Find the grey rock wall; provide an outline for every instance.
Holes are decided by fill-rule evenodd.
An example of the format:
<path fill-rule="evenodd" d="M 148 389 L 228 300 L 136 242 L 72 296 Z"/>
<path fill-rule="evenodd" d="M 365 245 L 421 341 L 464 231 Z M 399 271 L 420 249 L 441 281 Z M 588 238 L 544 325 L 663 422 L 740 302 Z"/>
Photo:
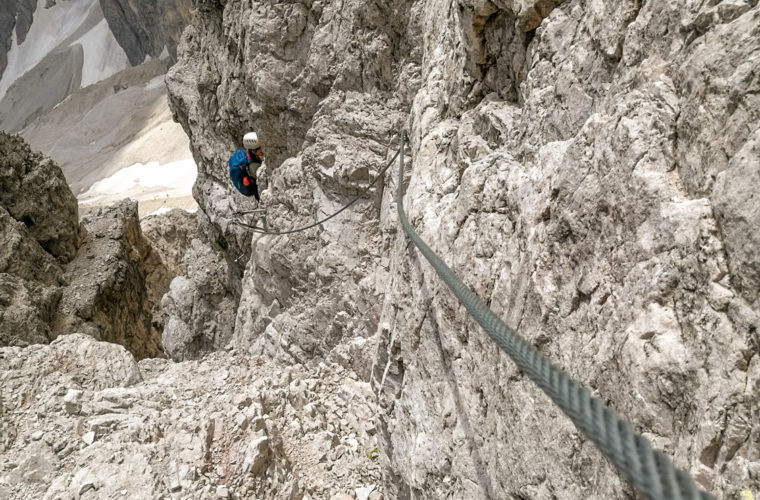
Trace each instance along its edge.
<path fill-rule="evenodd" d="M 143 63 L 147 57 L 158 58 L 166 50 L 172 59 L 176 60 L 176 48 L 181 36 L 182 31 L 189 21 L 192 4 L 191 0 L 173 0 L 158 2 L 154 2 L 138 0 L 100 0 L 100 4 L 109 27 L 133 66 Z"/>
<path fill-rule="evenodd" d="M 203 212 L 200 235 L 192 251 L 200 265 L 172 283 L 167 311 L 180 359 L 229 345 L 290 363 L 314 363 L 326 357 L 355 368 L 374 357 L 369 377 L 382 406 L 377 419 L 387 495 L 391 498 L 626 498 L 634 495 L 599 453 L 481 331 L 399 231 L 393 198 L 396 179 L 390 174 L 353 208 L 318 229 L 283 237 L 253 235 L 234 223 L 234 211 L 254 207 L 233 190 L 227 176 L 226 161 L 247 129 L 258 130 L 267 158 L 262 196 L 270 227 L 285 229 L 310 222 L 338 208 L 365 185 L 394 153 L 396 131 L 405 125 L 412 139 L 406 205 L 411 220 L 426 240 L 502 318 L 629 420 L 708 490 L 728 498 L 760 489 L 760 427 L 756 402 L 760 394 L 757 219 L 757 103 L 760 9 L 756 1 L 674 3 L 547 1 L 292 2 L 201 1 L 179 49 L 179 60 L 167 77 L 173 110 L 190 137 L 200 174 L 194 191 Z"/>
<path fill-rule="evenodd" d="M 1 76 L 7 66 L 7 54 L 11 47 L 13 30 L 16 30 L 16 39 L 18 43 L 22 43 L 25 39 L 32 22 L 34 10 L 36 10 L 37 0 L 0 0 L 0 74 Z"/>
<path fill-rule="evenodd" d="M 78 244 L 77 205 L 58 166 L 49 159 L 35 153 L 17 136 L 0 133 L 0 345 L 23 345 L 49 341 L 54 313 L 61 296 L 60 286 L 65 283 L 63 265 L 74 256 Z"/>
<path fill-rule="evenodd" d="M 41 247 L 37 241 L 29 235 L 24 224 L 13 219 L 4 207 L 0 207 L 0 345 L 26 345 L 48 341 L 51 335 L 50 328 L 61 293 L 59 287 L 63 281 L 63 271 L 59 263 Z"/>
<path fill-rule="evenodd" d="M 164 330 L 163 315 L 161 304 L 162 298 L 169 290 L 171 281 L 174 277 L 185 273 L 184 258 L 190 243 L 196 233 L 197 223 L 196 215 L 179 209 L 174 209 L 167 213 L 156 215 L 150 215 L 140 220 L 141 232 L 149 244 L 149 250 L 143 260 L 143 268 L 145 272 L 145 283 L 151 308 L 151 318 L 152 330 L 160 337 Z"/>
<path fill-rule="evenodd" d="M 377 297 L 381 283 L 370 269 L 388 246 L 388 240 L 377 239 L 376 223 L 383 187 L 380 183 L 346 215 L 332 224 L 286 238 L 260 238 L 251 245 L 251 233 L 236 224 L 233 212 L 252 208 L 255 202 L 230 190 L 226 161 L 247 130 L 257 129 L 263 141 L 267 160 L 259 175 L 271 183 L 263 182 L 262 194 L 271 227 L 284 230 L 308 224 L 340 207 L 362 190 L 391 156 L 390 140 L 402 121 L 403 98 L 391 91 L 394 44 L 401 43 L 405 16 L 390 16 L 393 8 L 406 9 L 402 4 L 377 6 L 360 3 L 344 8 L 326 1 L 312 4 L 265 2 L 252 9 L 240 3 L 199 2 L 197 24 L 188 27 L 179 50 L 180 60 L 167 75 L 172 108 L 189 135 L 200 174 L 193 193 L 205 210 L 199 233 L 208 250 L 202 267 L 215 269 L 214 285 L 208 285 L 207 271 L 176 288 L 177 293 L 186 295 L 184 313 L 173 314 L 171 305 L 166 310 L 180 325 L 185 344 L 198 343 L 200 352 L 230 343 L 260 353 L 273 347 L 262 333 L 269 327 L 282 330 L 273 320 L 303 329 L 304 334 L 294 335 L 286 357 L 303 360 L 327 353 L 344 339 L 373 335 L 380 307 Z M 224 287 L 234 300 L 223 305 L 218 294 Z M 187 318 L 191 316 L 219 318 L 207 323 Z M 284 26 L 282 38 L 274 35 Z M 207 259 L 214 255 L 216 266 Z M 189 313 L 190 303 L 197 312 Z"/>
<path fill-rule="evenodd" d="M 743 249 L 740 274 L 732 256 L 730 225 L 747 224 L 734 247 L 751 248 L 759 219 L 746 218 L 749 196 L 738 193 L 758 188 L 743 163 L 754 161 L 746 154 L 733 154 L 722 141 L 733 143 L 734 152 L 751 150 L 756 77 L 739 77 L 746 61 L 759 61 L 760 50 L 751 32 L 757 31 L 757 6 L 747 5 L 728 25 L 716 18 L 695 32 L 690 25 L 709 8 L 688 3 L 664 9 L 650 5 L 564 3 L 547 15 L 534 34 L 525 33 L 524 78 L 519 83 L 516 100 L 493 94 L 472 101 L 470 95 L 458 99 L 442 82 L 469 82 L 467 43 L 452 28 L 470 20 L 454 9 L 432 8 L 426 20 L 434 31 L 426 47 L 428 84 L 420 90 L 411 113 L 414 169 L 406 199 L 411 218 L 424 237 L 506 321 L 593 390 L 696 478 L 703 488 L 733 497 L 746 488 L 757 489 L 758 308 L 754 296 L 743 292 L 759 264 Z M 376 379 L 389 369 L 382 390 L 386 407 L 388 466 L 400 485 L 396 492 L 401 497 L 454 492 L 454 497 L 624 498 L 628 491 L 597 452 L 503 356 L 467 316 L 425 263 L 400 240 L 391 255 L 394 280 L 387 298 L 379 334 L 386 339 L 376 363 Z M 715 182 L 715 189 L 693 189 L 700 171 L 718 167 L 706 158 L 726 153 L 737 166 L 722 176 L 741 175 L 743 185 L 728 195 L 724 179 Z M 706 113 L 694 121 L 693 110 L 714 108 L 732 128 L 716 124 Z M 734 114 L 722 106 L 732 95 L 743 103 Z M 716 63 L 726 75 L 703 70 Z M 723 128 L 720 140 L 706 131 Z M 688 157 L 695 148 L 702 159 Z"/>

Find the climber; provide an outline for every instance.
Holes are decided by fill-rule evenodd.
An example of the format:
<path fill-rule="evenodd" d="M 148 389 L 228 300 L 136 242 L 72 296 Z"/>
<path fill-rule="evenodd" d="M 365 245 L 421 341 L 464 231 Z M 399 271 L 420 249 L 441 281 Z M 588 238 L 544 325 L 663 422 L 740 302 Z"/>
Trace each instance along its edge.
<path fill-rule="evenodd" d="M 257 201 L 260 199 L 256 179 L 256 171 L 263 161 L 263 153 L 256 132 L 250 132 L 245 134 L 243 141 L 244 150 L 240 149 L 234 152 L 229 159 L 229 168 L 231 180 L 237 189 L 245 196 L 254 196 Z"/>

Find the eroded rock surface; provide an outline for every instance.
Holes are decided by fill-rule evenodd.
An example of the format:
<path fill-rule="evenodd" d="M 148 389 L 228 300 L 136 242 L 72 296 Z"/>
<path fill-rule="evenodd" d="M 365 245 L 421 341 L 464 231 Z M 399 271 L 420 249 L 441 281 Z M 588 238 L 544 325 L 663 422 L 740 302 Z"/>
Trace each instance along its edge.
<path fill-rule="evenodd" d="M 124 345 L 138 357 L 162 356 L 161 337 L 163 326 L 160 304 L 172 278 L 185 269 L 181 262 L 190 241 L 195 235 L 195 216 L 179 211 L 150 218 L 144 221 L 152 242 L 142 234 L 136 202 L 127 200 L 84 217 L 80 230 L 77 220 L 77 204 L 57 165 L 39 153 L 33 153 L 20 137 L 0 133 L 0 188 L 0 341 L 0 345 L 25 345 L 48 342 L 58 335 L 77 331 L 87 333 L 96 338 Z"/>
<path fill-rule="evenodd" d="M 32 152 L 29 146 L 19 136 L 6 134 L 0 131 L 0 203 L 14 219 L 23 222 L 30 234 L 45 250 L 65 263 L 71 260 L 76 253 L 78 246 L 78 211 L 76 199 L 69 188 L 60 168 L 50 159 L 37 152 Z"/>
<path fill-rule="evenodd" d="M 114 36 L 126 53 L 130 63 L 134 66 L 144 62 L 147 57 L 158 58 L 165 50 L 171 56 L 172 60 L 176 59 L 176 51 L 183 29 L 190 20 L 190 10 L 193 3 L 189 0 L 167 0 L 160 2 L 155 2 L 140 0 L 99 0 L 104 15 Z"/>
<path fill-rule="evenodd" d="M 96 339 L 116 343 L 124 346 L 139 358 L 161 356 L 160 332 L 152 328 L 152 313 L 146 278 L 150 269 L 155 273 L 164 274 L 168 271 L 158 269 L 163 265 L 160 259 L 151 259 L 152 251 L 149 242 L 142 236 L 137 211 L 137 202 L 125 200 L 117 204 L 101 209 L 85 217 L 82 222 L 82 247 L 75 260 L 66 267 L 66 277 L 68 285 L 64 290 L 56 315 L 54 333 L 58 335 L 73 332 L 86 333 Z"/>
<path fill-rule="evenodd" d="M 196 236 L 197 220 L 197 214 L 178 209 L 174 209 L 169 212 L 145 217 L 140 220 L 140 225 L 142 233 L 150 242 L 153 249 L 157 254 L 171 275 L 183 274 L 186 270 L 184 263 L 184 257 L 192 239 Z"/>
<path fill-rule="evenodd" d="M 760 429 L 756 401 L 760 395 L 757 276 L 757 145 L 760 6 L 753 1 L 707 3 L 682 0 L 665 6 L 648 2 L 460 1 L 293 3 L 254 1 L 201 2 L 179 50 L 179 60 L 167 77 L 173 109 L 190 136 L 200 173 L 194 192 L 205 215 L 196 255 L 209 257 L 204 267 L 176 280 L 175 309 L 166 320 L 181 322 L 185 345 L 206 336 L 197 353 L 227 344 L 292 363 L 314 362 L 327 356 L 349 363 L 375 351 L 372 378 L 383 407 L 378 419 L 386 485 L 389 497 L 536 498 L 625 498 L 633 493 L 596 450 L 514 366 L 472 321 L 398 229 L 390 174 L 353 208 L 317 229 L 282 237 L 252 235 L 234 223 L 234 211 L 253 208 L 231 188 L 223 165 L 245 131 L 257 129 L 267 156 L 262 197 L 270 227 L 284 229 L 308 223 L 334 211 L 361 189 L 393 154 L 395 133 L 404 124 L 412 137 L 407 203 L 410 219 L 429 243 L 499 315 L 626 417 L 709 491 L 729 497 L 760 488 Z M 224 288 L 237 306 L 233 324 L 194 310 L 198 298 L 217 305 Z"/>
<path fill-rule="evenodd" d="M 146 273 L 145 280 L 149 300 L 151 307 L 151 317 L 153 329 L 159 336 L 163 331 L 164 326 L 161 305 L 162 298 L 169 290 L 170 282 L 174 277 L 185 273 L 184 258 L 191 241 L 196 236 L 197 220 L 196 215 L 177 208 L 166 213 L 146 217 L 140 220 L 140 225 L 142 233 L 151 246 L 144 261 L 143 267 Z"/>
<path fill-rule="evenodd" d="M 40 342 L 48 342 L 52 336 L 51 325 L 64 282 L 62 263 L 72 258 L 78 243 L 76 202 L 68 189 L 60 169 L 50 160 L 30 150 L 20 137 L 0 133 L 0 345 L 27 345 Z"/>
<path fill-rule="evenodd" d="M 330 498 L 336 494 L 365 494 L 364 498 L 377 498 L 382 492 L 380 467 L 377 459 L 374 396 L 369 384 L 337 365 L 321 365 L 311 370 L 299 365 L 280 367 L 267 359 L 220 352 L 199 361 L 175 363 L 156 359 L 137 362 L 126 349 L 81 335 L 65 335 L 48 346 L 0 349 L 0 381 L 3 391 L 0 443 L 0 489 L 6 498 L 110 497 L 145 498 L 171 497 L 200 498 Z"/>
<path fill-rule="evenodd" d="M 239 272 L 239 264 L 226 255 L 217 244 L 208 244 L 202 235 L 206 234 L 202 228 L 210 225 L 201 218 L 197 237 L 191 240 L 184 257 L 184 264 L 187 274 L 175 278 L 171 281 L 168 293 L 162 298 L 161 305 L 164 317 L 163 344 L 166 354 L 175 360 L 196 359 L 209 352 L 226 347 L 232 334 L 240 291 L 238 279 L 233 276 Z"/>

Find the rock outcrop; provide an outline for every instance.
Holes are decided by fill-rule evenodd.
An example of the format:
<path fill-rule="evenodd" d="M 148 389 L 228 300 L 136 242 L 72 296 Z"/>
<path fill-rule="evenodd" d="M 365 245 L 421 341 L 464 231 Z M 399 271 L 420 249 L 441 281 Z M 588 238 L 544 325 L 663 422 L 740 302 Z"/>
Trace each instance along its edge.
<path fill-rule="evenodd" d="M 145 282 L 149 302 L 151 306 L 151 317 L 153 333 L 160 337 L 164 330 L 163 313 L 161 304 L 163 296 L 169 291 L 170 283 L 173 278 L 186 272 L 184 258 L 191 241 L 195 237 L 197 225 L 196 215 L 189 213 L 184 210 L 175 209 L 166 213 L 148 216 L 140 220 L 141 231 L 150 246 L 147 257 L 143 261 L 143 268 L 145 272 Z"/>
<path fill-rule="evenodd" d="M 337 365 L 279 367 L 270 360 L 220 351 L 199 362 L 174 363 L 156 359 L 137 361 L 121 346 L 100 342 L 83 335 L 65 335 L 48 346 L 0 349 L 0 382 L 3 386 L 0 431 L 0 495 L 4 498 L 110 497 L 143 498 L 173 497 L 192 498 L 328 498 L 342 494 L 373 500 L 381 498 L 382 488 L 374 422 L 375 400 L 371 387 Z"/>
<path fill-rule="evenodd" d="M 33 14 L 36 8 L 37 0 L 3 0 L 3 7 L 0 11 L 0 75 L 2 75 L 8 63 L 7 54 L 11 47 L 14 29 L 15 30 L 17 43 L 21 43 L 24 41 L 32 22 Z"/>
<path fill-rule="evenodd" d="M 63 263 L 71 259 L 77 250 L 78 241 L 76 201 L 67 186 L 60 169 L 50 160 L 30 151 L 29 147 L 17 136 L 0 133 L 0 345 L 24 345 L 48 341 L 51 337 L 51 326 L 64 282 Z"/>
<path fill-rule="evenodd" d="M 150 215 L 139 220 L 142 233 L 151 244 L 152 249 L 158 256 L 171 276 L 183 274 L 186 270 L 184 263 L 184 258 L 191 241 L 195 237 L 197 228 L 197 214 L 178 209 L 174 209 L 168 212 L 157 215 Z M 164 284 L 168 291 L 169 281 Z"/>
<path fill-rule="evenodd" d="M 172 60 L 176 60 L 176 50 L 183 30 L 190 20 L 190 10 L 193 3 L 189 0 L 168 0 L 160 2 L 155 2 L 140 0 L 100 0 L 100 4 L 109 26 L 116 39 L 124 50 L 133 66 L 143 63 L 147 57 L 158 58 L 166 51 L 171 56 Z"/>
<path fill-rule="evenodd" d="M 70 261 L 78 251 L 78 212 L 76 200 L 68 186 L 60 168 L 50 159 L 39 153 L 32 152 L 28 145 L 20 137 L 0 132 L 0 203 L 14 219 L 23 222 L 32 237 L 48 252 L 64 263 Z"/>
<path fill-rule="evenodd" d="M 406 125 L 412 140 L 406 210 L 423 237 L 498 314 L 620 412 L 708 490 L 731 498 L 746 488 L 760 490 L 760 423 L 755 402 L 760 396 L 760 348 L 758 291 L 757 142 L 760 7 L 753 1 L 703 3 L 684 0 L 670 4 L 468 0 L 462 1 L 299 3 L 201 1 L 167 79 L 173 110 L 190 136 L 200 173 L 194 192 L 204 214 L 194 254 L 205 256 L 204 267 L 174 281 L 167 321 L 181 323 L 180 344 L 197 346 L 191 356 L 228 344 L 295 364 L 330 356 L 347 361 L 374 351 L 373 385 L 380 398 L 381 455 L 389 497 L 536 498 L 621 498 L 633 494 L 600 454 L 477 327 L 398 229 L 390 175 L 355 207 L 317 229 L 282 237 L 253 235 L 234 223 L 234 211 L 252 207 L 230 187 L 223 165 L 245 131 L 257 129 L 267 155 L 262 200 L 275 230 L 303 225 L 337 209 L 370 180 L 393 154 L 395 132 Z M 225 288 L 235 321 L 218 319 Z"/>
<path fill-rule="evenodd" d="M 230 258 L 226 258 L 222 249 L 199 236 L 191 241 L 184 258 L 186 274 L 175 278 L 171 281 L 168 293 L 163 297 L 161 305 L 164 316 L 164 328 L 162 338 L 165 353 L 175 360 L 196 359 L 207 353 L 226 347 L 229 343 L 233 330 L 240 291 L 238 279 L 234 278 L 234 273 L 239 273 L 239 265 Z M 198 235 L 205 234 L 200 224 Z"/>
<path fill-rule="evenodd" d="M 152 327 L 152 309 L 146 279 L 150 272 L 160 275 L 168 274 L 159 258 L 153 258 L 150 244 L 142 235 L 137 210 L 137 202 L 125 200 L 120 203 L 100 210 L 85 217 L 82 222 L 82 247 L 76 258 L 66 268 L 67 287 L 63 291 L 62 299 L 58 307 L 53 333 L 59 335 L 74 332 L 86 333 L 94 338 L 122 345 L 139 358 L 162 356 L 160 333 Z"/>
<path fill-rule="evenodd" d="M 162 356 L 161 337 L 163 326 L 160 304 L 172 278 L 184 270 L 181 260 L 195 231 L 195 216 L 184 213 L 171 213 L 148 218 L 145 224 L 158 249 L 154 248 L 141 231 L 136 202 L 127 200 L 84 217 L 80 228 L 77 219 L 77 204 L 57 165 L 42 155 L 31 151 L 21 138 L 0 133 L 0 320 L 0 345 L 25 345 L 48 342 L 59 335 L 74 332 L 87 333 L 95 338 L 121 344 L 139 358 Z"/>
<path fill-rule="evenodd" d="M 405 206 L 422 236 L 497 314 L 629 421 L 708 491 L 728 499 L 760 491 L 760 325 L 757 190 L 760 41 L 760 5 L 754 0 L 710 3 L 679 0 L 671 4 L 462 0 L 306 2 L 200 0 L 167 79 L 174 113 L 190 136 L 200 173 L 193 192 L 200 206 L 195 236 L 179 235 L 184 252 L 149 252 L 127 203 L 84 223 L 83 249 L 67 268 L 45 252 L 26 226 L 1 210 L 2 235 L 20 250 L 0 255 L 11 295 L 28 304 L 17 283 L 71 280 L 56 310 L 71 319 L 62 329 L 123 342 L 143 357 L 159 344 L 150 330 L 150 294 L 140 287 L 123 286 L 126 276 L 149 282 L 145 259 L 184 269 L 163 299 L 165 353 L 176 360 L 135 359 L 126 350 L 82 336 L 63 336 L 49 346 L 0 348 L 3 418 L 0 496 L 141 496 L 330 498 L 335 492 L 366 499 L 374 487 L 389 498 L 630 498 L 636 494 L 582 434 L 477 326 L 399 229 L 394 197 L 397 180 L 392 170 L 351 208 L 317 228 L 281 236 L 255 234 L 236 222 L 256 203 L 231 189 L 225 163 L 246 130 L 256 129 L 268 159 L 259 172 L 269 228 L 284 230 L 308 224 L 340 208 L 363 190 L 393 156 L 402 126 L 411 137 Z M 88 255 L 99 264 L 98 287 L 111 295 L 100 303 L 83 271 Z M 109 310 L 127 297 L 128 309 Z M 77 290 L 84 306 L 69 303 Z"/>

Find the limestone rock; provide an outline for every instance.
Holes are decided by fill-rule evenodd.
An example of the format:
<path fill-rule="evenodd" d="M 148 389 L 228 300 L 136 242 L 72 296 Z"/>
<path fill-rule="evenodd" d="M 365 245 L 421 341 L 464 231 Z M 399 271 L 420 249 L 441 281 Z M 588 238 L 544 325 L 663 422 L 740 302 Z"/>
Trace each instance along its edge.
<path fill-rule="evenodd" d="M 145 283 L 151 308 L 152 329 L 155 335 L 160 336 L 163 332 L 164 326 L 161 305 L 162 297 L 168 292 L 171 280 L 176 276 L 185 273 L 183 260 L 190 242 L 196 233 L 196 216 L 183 210 L 176 209 L 167 213 L 147 217 L 140 220 L 140 227 L 145 238 L 149 243 L 147 254 L 143 258 L 143 267 L 145 271 Z"/>
<path fill-rule="evenodd" d="M 61 289 L 56 286 L 50 287 L 38 282 L 28 281 L 11 274 L 0 273 L 0 346 L 7 346 L 11 345 L 24 346 L 32 344 L 49 342 L 52 337 L 51 326 L 55 316 L 55 311 L 61 296 Z"/>
<path fill-rule="evenodd" d="M 184 257 L 192 239 L 196 235 L 197 217 L 195 213 L 189 213 L 184 210 L 174 209 L 166 213 L 144 217 L 140 222 L 142 232 L 151 244 L 153 251 L 157 253 L 166 268 L 171 275 L 183 274 L 185 270 Z"/>
<path fill-rule="evenodd" d="M 162 356 L 161 333 L 163 328 L 160 305 L 163 294 L 168 291 L 170 280 L 183 268 L 179 262 L 194 231 L 194 216 L 173 214 L 159 218 L 160 222 L 147 222 L 156 243 L 157 251 L 142 234 L 135 203 L 127 201 L 99 211 L 83 220 L 80 239 L 76 203 L 58 168 L 49 160 L 34 152 L 18 137 L 0 133 L 0 149 L 4 153 L 0 165 L 0 282 L 0 345 L 25 345 L 48 342 L 58 335 L 80 331 L 101 339 L 123 344 L 139 357 Z"/>
<path fill-rule="evenodd" d="M 347 366 L 375 351 L 371 380 L 382 405 L 376 428 L 388 497 L 525 498 L 619 498 L 635 495 L 592 445 L 477 327 L 398 228 L 394 195 L 397 180 L 389 174 L 358 203 L 320 228 L 281 237 L 253 235 L 235 223 L 234 212 L 254 206 L 232 189 L 222 167 L 246 130 L 257 129 L 266 153 L 262 198 L 271 228 L 290 229 L 334 212 L 363 188 L 393 154 L 395 133 L 404 125 L 410 133 L 406 209 L 417 230 L 480 297 L 554 361 L 591 388 L 717 496 L 734 497 L 747 487 L 756 491 L 760 430 L 754 403 L 759 396 L 757 213 L 757 133 L 758 2 L 750 1 L 707 3 L 682 0 L 664 6 L 650 2 L 460 1 L 301 3 L 202 1 L 180 45 L 178 62 L 167 76 L 173 110 L 190 137 L 200 172 L 194 192 L 204 214 L 203 235 L 191 252 L 205 262 L 178 282 L 167 324 L 174 321 L 188 346 L 194 338 L 203 351 L 227 345 L 291 364 L 313 364 L 329 356 Z M 212 306 L 225 302 L 235 305 L 234 331 Z M 342 436 L 331 457 L 352 452 L 352 438 Z M 288 490 L 311 495 L 307 486 L 291 482 Z M 357 338 L 366 339 L 355 354 L 346 346 Z M 302 431 L 314 423 L 300 419 L 291 426 Z M 195 306 L 198 293 L 210 315 Z"/>
<path fill-rule="evenodd" d="M 0 197 L 0 345 L 27 345 L 32 343 L 47 342 L 51 337 L 50 326 L 61 294 L 60 287 L 64 282 L 62 264 L 40 243 L 47 243 L 51 249 L 67 246 L 60 241 L 56 242 L 47 219 L 47 210 L 57 211 L 61 209 L 61 200 L 51 202 L 51 197 L 34 192 L 37 188 L 30 190 L 25 175 L 33 178 L 39 174 L 40 165 L 33 165 L 36 161 L 55 167 L 40 155 L 33 154 L 20 138 L 0 133 L 0 149 L 7 153 L 0 161 L 0 183 L 4 189 Z M 58 180 L 45 183 L 53 190 L 68 190 L 58 169 L 58 178 L 54 171 L 50 176 Z M 67 224 L 55 213 L 48 218 L 60 224 Z M 67 243 L 73 245 L 77 238 L 75 233 Z M 76 217 L 76 204 L 74 204 L 74 217 Z M 37 200 L 27 198 L 37 195 Z"/>
<path fill-rule="evenodd" d="M 86 333 L 97 339 L 117 343 L 124 346 L 139 358 L 162 355 L 160 333 L 151 328 L 152 313 L 146 282 L 146 261 L 152 249 L 141 233 L 137 211 L 137 202 L 125 200 L 112 206 L 101 209 L 82 220 L 82 247 L 76 257 L 66 268 L 66 277 L 69 284 L 64 290 L 56 315 L 54 330 L 55 335 L 78 331 Z M 159 261 L 151 263 L 154 268 L 161 265 Z"/>
<path fill-rule="evenodd" d="M 23 223 L 33 238 L 37 240 L 44 249 L 64 262 L 70 261 L 76 253 L 78 245 L 78 213 L 76 200 L 68 186 L 59 167 L 51 160 L 38 153 L 33 153 L 21 137 L 0 132 L 0 203 L 14 219 Z"/>
<path fill-rule="evenodd" d="M 4 207 L 0 205 L 0 240 L 2 244 L 0 248 L 0 272 L 13 275 L 21 279 L 50 286 L 59 285 L 62 281 L 62 269 L 58 261 L 41 247 L 39 243 L 34 239 L 24 224 L 12 218 Z"/>
<path fill-rule="evenodd" d="M 190 243 L 185 256 L 185 266 L 188 277 L 180 276 L 172 280 L 169 291 L 162 299 L 162 307 L 165 325 L 162 337 L 165 353 L 175 360 L 195 359 L 206 353 L 226 346 L 232 334 L 237 304 L 235 297 L 240 292 L 229 287 L 236 282 L 229 274 L 236 272 L 234 263 L 227 261 L 223 253 L 217 248 L 208 247 L 201 239 L 195 238 Z"/>
<path fill-rule="evenodd" d="M 116 39 L 124 50 L 133 66 L 144 62 L 147 56 L 157 58 L 165 51 L 176 60 L 176 50 L 182 31 L 189 21 L 192 2 L 188 0 L 172 0 L 160 2 L 154 2 L 139 0 L 101 0 L 100 4 L 108 24 Z"/>
<path fill-rule="evenodd" d="M 0 348 L 0 383 L 3 389 L 0 447 L 0 489 L 8 498 L 49 498 L 93 495 L 118 498 L 201 497 L 212 495 L 253 498 L 279 498 L 286 492 L 326 499 L 350 485 L 380 485 L 380 465 L 365 452 L 377 448 L 377 437 L 365 432 L 359 422 L 346 422 L 343 414 L 351 412 L 363 420 L 377 412 L 372 394 L 355 394 L 349 402 L 344 399 L 345 386 L 358 383 L 356 375 L 334 364 L 316 367 L 284 366 L 266 358 L 214 353 L 202 360 L 177 363 L 149 358 L 138 363 L 123 347 L 96 341 L 86 335 L 64 335 L 49 345 L 25 348 Z M 357 443 L 334 460 L 318 460 L 333 443 L 352 441 Z M 306 405 L 292 405 L 288 398 L 291 382 L 296 382 Z M 332 436 L 326 443 L 314 437 L 327 432 Z M 298 430 L 291 423 L 305 422 Z"/>

